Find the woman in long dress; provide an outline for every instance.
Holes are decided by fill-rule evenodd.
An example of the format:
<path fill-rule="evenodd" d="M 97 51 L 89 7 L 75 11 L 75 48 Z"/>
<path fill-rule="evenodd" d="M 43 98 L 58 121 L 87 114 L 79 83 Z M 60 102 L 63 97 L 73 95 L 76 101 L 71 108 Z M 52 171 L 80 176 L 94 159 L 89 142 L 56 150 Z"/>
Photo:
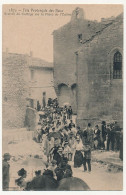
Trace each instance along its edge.
<path fill-rule="evenodd" d="M 83 163 L 83 154 L 82 153 L 83 149 L 83 145 L 81 140 L 80 137 L 77 137 L 76 150 L 74 158 L 74 167 L 80 167 Z"/>

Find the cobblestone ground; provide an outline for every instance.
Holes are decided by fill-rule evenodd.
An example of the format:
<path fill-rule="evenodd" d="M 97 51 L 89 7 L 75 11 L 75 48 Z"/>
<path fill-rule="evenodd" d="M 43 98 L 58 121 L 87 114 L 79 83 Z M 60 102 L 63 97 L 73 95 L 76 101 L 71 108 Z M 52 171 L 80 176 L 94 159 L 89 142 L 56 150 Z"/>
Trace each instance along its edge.
<path fill-rule="evenodd" d="M 43 171 L 45 167 L 46 158 L 43 154 L 42 151 L 41 144 L 36 143 L 32 140 L 33 134 L 33 132 L 28 132 L 25 130 L 23 131 L 18 133 L 14 133 L 12 137 L 12 133 L 8 140 L 4 134 L 3 143 L 3 151 L 5 152 L 9 152 L 12 156 L 11 160 L 10 161 L 10 190 L 18 190 L 18 188 L 16 188 L 14 180 L 18 178 L 17 171 L 21 168 L 25 168 L 27 171 L 27 180 L 29 180 L 33 178 L 35 170 L 39 170 L 39 169 Z M 109 172 L 107 166 L 96 162 L 92 162 L 92 169 L 91 173 L 86 172 L 83 172 L 83 167 L 78 168 L 74 168 L 73 166 L 73 162 L 69 162 L 69 163 L 72 167 L 73 172 L 73 176 L 81 178 L 83 180 L 90 186 L 91 190 L 122 190 L 123 178 L 123 172 L 121 171 L 113 171 Z M 35 158 L 35 155 L 39 155 L 40 159 Z M 97 152 L 95 152 L 95 156 L 97 159 Z M 22 138 L 25 137 L 25 139 Z"/>

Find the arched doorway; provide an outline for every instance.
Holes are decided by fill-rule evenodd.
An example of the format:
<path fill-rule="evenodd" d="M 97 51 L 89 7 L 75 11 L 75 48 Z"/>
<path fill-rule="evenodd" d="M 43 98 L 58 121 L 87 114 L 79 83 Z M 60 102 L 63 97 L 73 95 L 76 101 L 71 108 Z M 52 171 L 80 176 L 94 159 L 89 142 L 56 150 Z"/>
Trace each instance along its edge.
<path fill-rule="evenodd" d="M 77 98 L 76 97 L 77 93 L 76 95 L 77 91 L 76 93 L 77 87 L 76 83 L 74 83 L 71 87 L 71 93 L 72 91 L 71 96 L 71 103 L 74 115 L 75 114 L 77 113 Z"/>
<path fill-rule="evenodd" d="M 63 84 L 59 84 L 58 86 L 59 98 L 58 97 L 59 101 L 59 105 L 62 106 L 66 103 L 69 103 L 70 105 L 70 90 L 67 85 L 62 83 Z"/>

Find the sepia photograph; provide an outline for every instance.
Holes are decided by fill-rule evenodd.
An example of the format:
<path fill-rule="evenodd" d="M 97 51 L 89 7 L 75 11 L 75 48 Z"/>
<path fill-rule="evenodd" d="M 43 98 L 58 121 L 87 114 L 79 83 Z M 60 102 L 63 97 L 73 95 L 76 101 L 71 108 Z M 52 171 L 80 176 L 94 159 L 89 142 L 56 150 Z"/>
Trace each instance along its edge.
<path fill-rule="evenodd" d="M 123 78 L 123 58 L 124 27 L 123 23 L 124 13 L 124 4 L 3 4 L 2 7 L 2 118 L 2 191 L 123 191 Z"/>

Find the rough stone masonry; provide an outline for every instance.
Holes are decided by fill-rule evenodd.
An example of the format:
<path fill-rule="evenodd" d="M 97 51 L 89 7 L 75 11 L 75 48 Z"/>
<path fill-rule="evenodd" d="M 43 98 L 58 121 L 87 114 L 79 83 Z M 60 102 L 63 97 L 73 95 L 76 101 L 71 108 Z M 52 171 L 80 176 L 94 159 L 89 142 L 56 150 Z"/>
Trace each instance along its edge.
<path fill-rule="evenodd" d="M 73 110 L 77 115 L 77 122 L 82 128 L 87 125 L 88 122 L 96 123 L 102 120 L 118 120 L 122 126 L 123 114 L 123 69 L 122 65 L 123 53 L 123 13 L 115 18 L 113 17 L 101 20 L 101 22 L 94 21 L 90 21 L 85 19 L 83 9 L 77 8 L 72 13 L 71 21 L 65 25 L 58 29 L 53 32 L 54 42 L 54 78 L 55 90 L 56 90 L 60 105 L 62 105 L 66 102 L 72 105 Z"/>

